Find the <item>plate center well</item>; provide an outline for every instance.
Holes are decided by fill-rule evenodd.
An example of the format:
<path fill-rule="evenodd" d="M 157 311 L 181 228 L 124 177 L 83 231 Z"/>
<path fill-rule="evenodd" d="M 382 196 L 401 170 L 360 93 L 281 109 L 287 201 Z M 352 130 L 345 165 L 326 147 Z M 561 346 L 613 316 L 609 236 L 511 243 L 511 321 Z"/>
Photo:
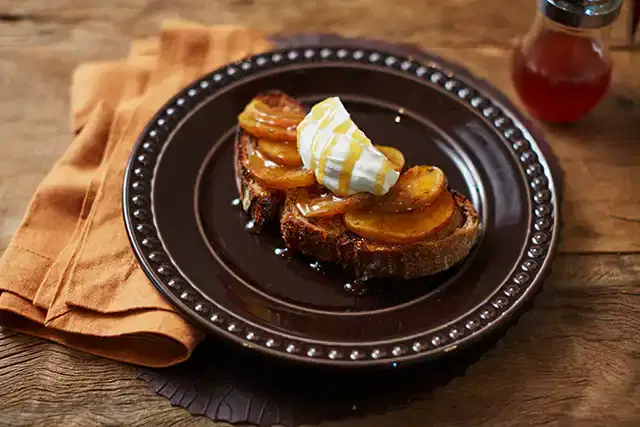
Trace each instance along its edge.
<path fill-rule="evenodd" d="M 353 281 L 338 266 L 317 263 L 313 259 L 283 251 L 285 244 L 279 236 L 277 224 L 255 236 L 244 229 L 249 217 L 234 201 L 238 197 L 233 174 L 233 132 L 229 132 L 225 138 L 216 145 L 207 165 L 200 184 L 199 205 L 201 219 L 206 239 L 215 255 L 210 262 L 221 262 L 247 286 L 274 299 L 308 309 L 340 313 L 373 311 L 394 307 L 426 296 L 431 297 L 437 295 L 437 291 L 459 271 L 460 266 L 436 276 L 406 281 L 377 280 L 368 283 L 368 291 L 362 296 L 344 289 Z M 481 199 L 471 166 L 455 143 L 433 124 L 401 108 L 376 104 L 366 100 L 341 97 L 357 124 L 375 144 L 395 146 L 404 153 L 408 166 L 419 164 L 437 165 L 445 171 L 450 185 L 478 204 Z"/>

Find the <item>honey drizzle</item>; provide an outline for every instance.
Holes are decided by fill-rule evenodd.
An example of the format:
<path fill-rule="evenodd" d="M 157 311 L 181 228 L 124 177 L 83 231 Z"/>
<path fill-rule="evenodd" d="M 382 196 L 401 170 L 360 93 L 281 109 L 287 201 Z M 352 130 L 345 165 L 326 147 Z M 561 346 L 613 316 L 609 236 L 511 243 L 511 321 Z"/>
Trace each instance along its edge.
<path fill-rule="evenodd" d="M 314 119 L 319 120 L 318 128 L 313 138 L 310 148 L 312 154 L 310 158 L 310 170 L 315 172 L 316 170 L 317 161 L 316 156 L 313 155 L 320 140 L 320 138 L 323 134 L 322 130 L 328 125 L 335 114 L 335 112 L 325 106 L 324 105 L 322 109 L 316 106 L 312 110 L 312 116 Z M 319 181 L 321 179 L 316 179 Z"/>
<path fill-rule="evenodd" d="M 315 173 L 316 159 L 314 155 L 313 154 L 316 145 L 319 139 L 319 133 L 316 133 L 313 137 L 310 148 L 311 155 L 310 156 L 310 167 L 309 169 Z"/>
<path fill-rule="evenodd" d="M 325 174 L 327 158 L 339 141 L 336 134 L 343 135 L 350 139 L 348 151 L 339 176 L 337 196 L 348 196 L 354 168 L 366 146 L 372 146 L 371 142 L 349 117 L 333 129 L 333 135 L 327 141 L 326 132 L 327 128 L 334 119 L 338 111 L 332 103 L 326 104 L 318 104 L 312 108 L 310 114 L 312 119 L 319 122 L 310 146 L 310 168 L 316 176 L 316 181 L 322 184 Z M 392 168 L 390 161 L 385 158 L 380 170 L 378 171 L 374 185 L 374 191 L 377 195 L 382 193 L 386 177 Z M 326 145 L 322 149 L 319 156 L 312 155 L 318 151 L 319 144 L 326 141 Z M 308 124 L 304 122 L 298 128 L 298 132 Z"/>
<path fill-rule="evenodd" d="M 338 135 L 333 135 L 330 140 L 325 146 L 321 154 L 320 158 L 319 165 L 316 175 L 316 181 L 321 183 L 324 178 L 327 159 L 333 148 L 337 145 L 338 141 Z"/>
<path fill-rule="evenodd" d="M 334 118 L 337 112 L 336 110 L 332 110 L 329 106 L 323 106 L 323 108 L 314 107 L 315 111 L 312 111 L 312 117 L 319 121 L 317 130 L 313 138 L 310 149 L 311 153 L 310 162 L 310 169 L 316 173 L 316 181 L 321 182 L 324 176 L 324 166 L 326 162 L 326 156 L 337 141 L 330 140 L 323 149 L 320 158 L 320 165 L 318 165 L 318 159 L 313 155 L 316 151 L 317 146 L 324 131 Z M 315 166 L 320 166 L 318 171 Z"/>
<path fill-rule="evenodd" d="M 296 206 L 301 214 L 306 217 L 311 210 L 311 205 L 309 193 L 303 188 L 299 193 L 298 198 L 296 202 Z"/>
<path fill-rule="evenodd" d="M 384 187 L 384 182 L 386 179 L 386 177 L 391 170 L 391 163 L 385 156 L 383 162 L 376 176 L 376 180 L 374 186 L 374 195 L 382 195 Z"/>
<path fill-rule="evenodd" d="M 348 195 L 349 188 L 353 170 L 364 148 L 364 145 L 360 143 L 354 143 L 350 145 L 349 150 L 346 158 L 343 164 L 343 168 L 340 174 L 339 179 L 339 184 L 338 188 L 339 192 L 338 196 L 344 196 Z"/>

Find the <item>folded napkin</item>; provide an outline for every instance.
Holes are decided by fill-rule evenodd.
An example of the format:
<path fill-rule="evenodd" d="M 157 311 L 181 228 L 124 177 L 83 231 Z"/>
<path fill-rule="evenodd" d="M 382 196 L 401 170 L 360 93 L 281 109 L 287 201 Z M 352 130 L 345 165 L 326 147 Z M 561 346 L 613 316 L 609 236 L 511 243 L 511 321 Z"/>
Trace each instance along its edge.
<path fill-rule="evenodd" d="M 270 48 L 262 33 L 235 27 L 207 27 L 179 21 L 163 23 L 160 37 L 134 41 L 127 60 L 84 64 L 74 72 L 71 90 L 71 125 L 76 135 L 72 143 L 41 183 L 29 205 L 23 221 L 0 260 L 0 325 L 49 339 L 74 348 L 117 360 L 153 367 L 169 366 L 187 359 L 203 335 L 181 317 L 154 288 L 139 266 L 130 246 L 122 218 L 121 193 L 125 165 L 134 143 L 148 121 L 167 100 L 191 81 L 221 65 Z"/>

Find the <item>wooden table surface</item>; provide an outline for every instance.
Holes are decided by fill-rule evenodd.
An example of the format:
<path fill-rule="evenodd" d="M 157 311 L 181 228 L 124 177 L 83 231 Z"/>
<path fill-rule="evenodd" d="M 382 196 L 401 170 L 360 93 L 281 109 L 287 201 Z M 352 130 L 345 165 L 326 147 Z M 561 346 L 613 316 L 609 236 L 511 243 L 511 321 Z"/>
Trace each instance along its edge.
<path fill-rule="evenodd" d="M 612 31 L 614 80 L 610 94 L 590 117 L 572 126 L 542 127 L 565 173 L 561 245 L 551 276 L 533 307 L 493 350 L 445 388 L 407 408 L 362 420 L 331 423 L 336 426 L 481 426 L 550 425 L 573 426 L 640 426 L 640 50 L 625 41 L 625 26 L 628 13 L 626 9 Z M 68 123 L 68 90 L 72 69 L 83 61 L 123 57 L 132 38 L 155 34 L 162 19 L 179 17 L 209 24 L 226 23 L 249 25 L 272 31 L 334 31 L 338 33 L 411 42 L 462 63 L 516 99 L 508 76 L 510 48 L 529 26 L 535 10 L 535 0 L 393 0 L 322 0 L 111 0 L 0 0 L 0 252 L 5 249 L 38 183 L 71 140 Z M 39 339 L 0 329 L 0 425 L 215 425 L 210 420 L 194 417 L 152 393 L 143 382 L 135 379 L 133 367 L 75 351 Z"/>

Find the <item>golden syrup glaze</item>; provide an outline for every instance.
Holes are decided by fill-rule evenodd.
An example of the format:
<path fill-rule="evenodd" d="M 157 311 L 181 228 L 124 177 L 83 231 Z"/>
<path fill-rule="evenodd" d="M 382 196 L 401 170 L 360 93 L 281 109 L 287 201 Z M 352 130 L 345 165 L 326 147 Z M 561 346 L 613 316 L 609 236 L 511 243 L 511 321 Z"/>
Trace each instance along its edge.
<path fill-rule="evenodd" d="M 330 192 L 324 192 L 321 189 L 319 194 L 312 188 L 303 188 L 299 190 L 296 201 L 296 207 L 303 216 L 308 217 L 329 217 L 343 214 L 349 211 L 360 209 L 364 209 L 375 203 L 376 198 L 372 194 L 366 193 L 359 193 L 346 197 L 340 197 Z"/>
<path fill-rule="evenodd" d="M 301 191 L 298 196 L 296 203 L 298 210 L 306 217 L 327 216 L 331 216 L 335 214 L 341 214 L 343 210 L 347 207 L 349 203 L 348 198 L 341 198 L 329 193 L 313 197 L 311 197 L 307 191 Z"/>
<path fill-rule="evenodd" d="M 343 200 L 329 193 L 322 193 L 318 194 L 313 187 L 311 188 L 305 188 L 299 190 L 296 200 L 296 206 L 301 213 L 306 217 L 313 217 L 315 212 L 322 212 L 326 211 L 325 206 L 329 203 L 339 202 Z M 310 191 L 315 194 L 310 194 Z"/>
<path fill-rule="evenodd" d="M 312 217 L 319 216 L 331 216 L 363 209 L 367 209 L 381 213 L 388 214 L 393 213 L 402 214 L 414 211 L 419 211 L 433 204 L 446 192 L 446 177 L 441 169 L 433 166 L 415 166 L 405 171 L 389 192 L 382 196 L 377 196 L 373 194 L 362 192 L 346 197 L 338 197 L 330 193 L 331 197 L 321 194 L 307 201 L 308 208 L 304 210 L 303 215 Z"/>
<path fill-rule="evenodd" d="M 312 212 L 312 204 L 313 204 L 308 192 L 302 190 L 298 195 L 296 202 L 296 207 L 301 214 L 305 217 L 309 216 L 309 213 Z"/>
<path fill-rule="evenodd" d="M 384 181 L 388 173 L 391 171 L 392 167 L 390 161 L 384 161 L 376 176 L 376 180 L 374 186 L 374 195 L 381 195 L 383 192 L 384 186 L 383 188 Z"/>
<path fill-rule="evenodd" d="M 318 125 L 318 130 L 313 137 L 310 149 L 313 154 L 316 150 L 321 136 L 323 136 L 321 131 L 326 129 L 333 119 L 336 114 L 336 110 L 331 103 L 320 103 L 312 107 L 310 114 L 312 119 L 319 122 Z M 318 182 L 322 182 L 324 175 L 326 159 L 332 148 L 337 144 L 338 140 L 334 136 L 326 145 L 322 151 L 319 162 L 321 163 L 317 165 L 318 159 L 314 156 L 310 156 L 310 169 L 316 173 L 316 179 Z M 306 125 L 304 124 L 298 128 L 304 127 Z M 339 128 L 342 124 L 338 126 Z M 317 166 L 319 166 L 317 171 Z"/>
<path fill-rule="evenodd" d="M 270 169 L 285 168 L 273 160 L 261 150 L 257 147 L 250 153 L 249 159 L 253 164 L 258 165 L 258 164 L 263 168 L 272 168 Z"/>
<path fill-rule="evenodd" d="M 267 187 L 271 188 L 286 189 L 311 186 L 316 183 L 315 177 L 311 171 L 304 168 L 280 165 L 273 161 L 256 147 L 243 161 L 243 165 L 249 170 L 256 179 Z"/>
<path fill-rule="evenodd" d="M 258 139 L 258 148 L 265 156 L 282 166 L 291 166 L 298 167 L 302 166 L 302 161 L 294 142 L 283 140 L 273 140 L 262 138 Z"/>
<path fill-rule="evenodd" d="M 304 108 L 294 99 L 276 91 L 261 93 L 252 99 L 238 116 L 239 125 L 248 133 L 257 138 L 264 138 L 272 140 L 297 142 L 297 137 L 296 130 L 298 125 L 304 118 L 306 113 Z"/>
<path fill-rule="evenodd" d="M 359 159 L 364 147 L 362 144 L 350 144 L 348 152 L 341 171 L 339 176 L 338 195 L 341 196 L 347 196 L 349 191 L 350 184 L 354 167 Z"/>
<path fill-rule="evenodd" d="M 304 114 L 290 111 L 286 111 L 282 109 L 276 110 L 270 107 L 265 103 L 257 99 L 253 99 L 248 105 L 243 113 L 244 114 L 250 114 L 254 120 L 260 123 L 287 128 L 296 127 L 302 120 L 304 118 Z"/>
<path fill-rule="evenodd" d="M 284 141 L 297 142 L 297 135 L 296 133 L 297 125 L 286 127 L 282 127 L 280 126 L 257 121 L 254 115 L 245 111 L 238 116 L 238 121 L 243 130 L 257 138 L 263 138 L 273 140 L 279 140 Z"/>
<path fill-rule="evenodd" d="M 345 135 L 349 135 L 350 131 L 352 134 L 355 128 L 356 129 L 355 125 L 351 119 L 352 118 L 348 118 L 341 123 L 337 126 L 335 128 L 333 132 L 336 134 Z"/>
<path fill-rule="evenodd" d="M 319 120 L 318 129 L 313 138 L 310 149 L 312 153 L 316 151 L 318 144 L 322 135 L 320 131 L 325 129 L 331 121 L 335 113 L 335 110 L 331 109 L 329 105 L 320 104 L 313 107 L 311 111 L 311 117 L 315 120 Z M 310 169 L 315 172 L 317 160 L 315 156 L 311 156 L 310 161 Z M 320 182 L 320 179 L 317 180 Z"/>
<path fill-rule="evenodd" d="M 318 170 L 316 176 L 316 180 L 321 183 L 324 178 L 325 174 L 326 163 L 331 151 L 337 144 L 339 140 L 337 135 L 333 135 L 330 140 L 326 145 L 321 154 L 319 164 Z"/>
<path fill-rule="evenodd" d="M 370 141 L 361 130 L 357 128 L 354 122 L 350 120 L 351 130 L 351 134 L 350 136 L 351 140 L 345 161 L 344 161 L 342 170 L 339 179 L 339 196 L 347 196 L 352 176 L 353 170 L 362 153 L 364 150 L 365 146 L 372 146 Z"/>

